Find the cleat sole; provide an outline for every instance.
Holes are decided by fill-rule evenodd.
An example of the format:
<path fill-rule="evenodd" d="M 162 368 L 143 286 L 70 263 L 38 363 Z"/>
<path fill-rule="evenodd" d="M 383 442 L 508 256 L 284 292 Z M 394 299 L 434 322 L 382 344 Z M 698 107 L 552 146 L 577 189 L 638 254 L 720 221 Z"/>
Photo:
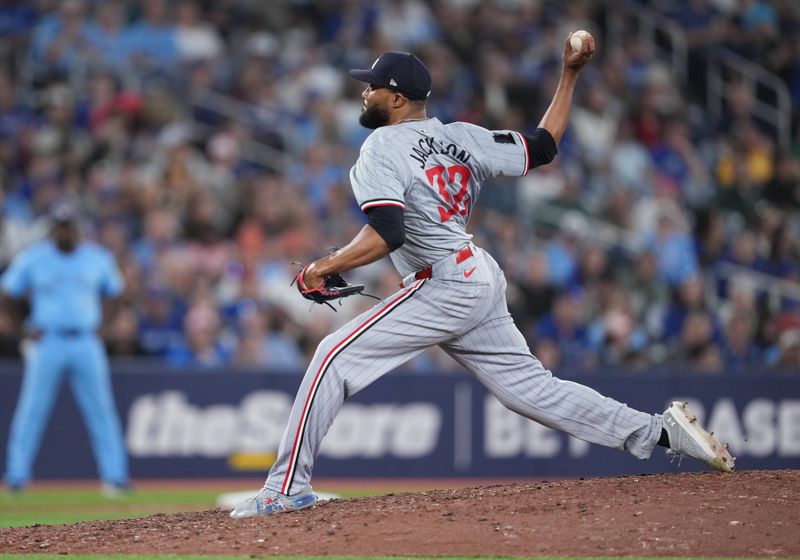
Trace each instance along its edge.
<path fill-rule="evenodd" d="M 689 412 L 686 403 L 680 403 L 677 408 L 681 411 L 674 415 L 675 419 L 683 425 L 684 429 L 693 434 L 698 442 L 709 450 L 713 458 L 708 463 L 711 467 L 724 472 L 731 472 L 734 470 L 735 460 L 728 451 L 727 444 L 723 445 L 710 433 L 704 430 L 697 422 L 697 417 Z"/>

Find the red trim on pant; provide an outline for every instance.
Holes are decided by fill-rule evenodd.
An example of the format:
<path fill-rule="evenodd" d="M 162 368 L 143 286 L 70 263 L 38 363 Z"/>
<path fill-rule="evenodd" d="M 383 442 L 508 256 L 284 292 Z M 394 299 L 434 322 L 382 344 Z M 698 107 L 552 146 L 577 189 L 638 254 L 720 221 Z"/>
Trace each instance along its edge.
<path fill-rule="evenodd" d="M 355 337 L 361 333 L 414 293 L 425 282 L 421 280 L 416 282 L 403 293 L 387 304 L 371 317 L 362 323 L 329 351 L 318 370 L 305 401 L 301 419 L 296 432 L 286 475 L 281 486 L 281 493 L 288 495 L 299 455 L 300 450 L 299 445 L 310 410 L 311 405 L 317 389 L 326 370 L 335 356 L 341 350 Z"/>

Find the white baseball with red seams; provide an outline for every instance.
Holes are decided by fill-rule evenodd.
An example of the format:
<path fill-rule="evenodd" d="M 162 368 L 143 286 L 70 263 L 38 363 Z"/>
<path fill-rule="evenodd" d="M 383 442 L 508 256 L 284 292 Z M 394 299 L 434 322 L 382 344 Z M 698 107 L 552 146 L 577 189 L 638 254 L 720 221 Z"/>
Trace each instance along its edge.
<path fill-rule="evenodd" d="M 590 35 L 587 31 L 583 30 L 578 30 L 571 34 L 570 41 L 570 46 L 573 51 L 581 51 L 584 41 L 586 41 Z"/>
<path fill-rule="evenodd" d="M 310 482 L 313 465 L 323 438 L 346 399 L 431 346 L 438 345 L 476 377 L 508 408 L 554 429 L 562 430 L 584 440 L 627 451 L 639 458 L 649 458 L 661 433 L 661 416 L 636 411 L 589 388 L 554 377 L 532 354 L 508 312 L 505 296 L 506 281 L 500 268 L 488 253 L 473 245 L 465 227 L 483 182 L 489 177 L 524 175 L 528 169 L 528 151 L 525 138 L 512 130 L 492 131 L 465 123 L 443 124 L 435 118 L 405 121 L 377 129 L 365 142 L 350 175 L 353 192 L 363 210 L 380 204 L 404 207 L 406 242 L 390 256 L 401 275 L 407 277 L 403 288 L 325 338 L 319 346 L 301 384 L 277 456 L 266 482 L 266 488 L 288 495 L 302 491 Z"/>

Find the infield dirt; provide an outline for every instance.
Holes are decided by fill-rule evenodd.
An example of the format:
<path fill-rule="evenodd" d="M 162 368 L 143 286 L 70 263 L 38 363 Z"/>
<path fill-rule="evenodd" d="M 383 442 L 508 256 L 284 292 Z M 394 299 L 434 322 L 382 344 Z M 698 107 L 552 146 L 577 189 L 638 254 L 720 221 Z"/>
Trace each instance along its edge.
<path fill-rule="evenodd" d="M 634 476 L 490 486 L 398 494 L 323 502 L 308 510 L 268 517 L 232 520 L 226 511 L 214 510 L 166 515 L 161 514 L 139 519 L 85 522 L 69 525 L 0 529 L 0 551 L 7 553 L 49 553 L 148 554 L 320 555 L 617 556 L 800 556 L 800 470 L 752 471 L 725 474 L 713 472 Z"/>

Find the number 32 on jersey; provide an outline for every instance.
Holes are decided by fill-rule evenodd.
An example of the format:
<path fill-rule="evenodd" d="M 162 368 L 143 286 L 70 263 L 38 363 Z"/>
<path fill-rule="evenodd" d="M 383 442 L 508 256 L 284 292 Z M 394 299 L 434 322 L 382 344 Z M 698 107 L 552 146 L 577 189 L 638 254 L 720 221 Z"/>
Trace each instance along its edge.
<path fill-rule="evenodd" d="M 455 215 L 468 216 L 471 201 L 468 191 L 468 186 L 471 175 L 469 168 L 463 165 L 454 165 L 452 166 L 435 166 L 426 170 L 426 175 L 431 186 L 438 191 L 441 199 L 444 204 L 437 207 L 442 222 L 447 222 Z"/>

